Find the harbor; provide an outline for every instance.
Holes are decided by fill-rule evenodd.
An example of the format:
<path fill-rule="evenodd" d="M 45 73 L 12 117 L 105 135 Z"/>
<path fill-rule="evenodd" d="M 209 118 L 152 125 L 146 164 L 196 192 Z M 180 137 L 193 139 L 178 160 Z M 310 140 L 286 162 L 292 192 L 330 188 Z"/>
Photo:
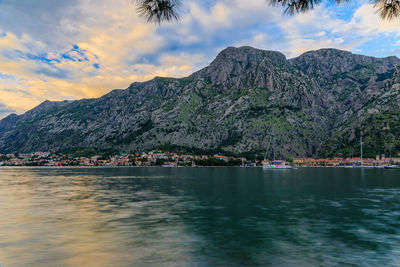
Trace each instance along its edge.
<path fill-rule="evenodd" d="M 354 168 L 362 166 L 364 167 L 385 168 L 397 168 L 400 164 L 400 155 L 393 157 L 387 157 L 384 155 L 378 155 L 374 158 L 347 157 L 321 158 L 301 157 L 285 160 L 263 159 L 257 158 L 249 159 L 245 157 L 222 155 L 223 154 L 205 155 L 201 155 L 179 154 L 174 152 L 162 151 L 158 150 L 154 151 L 135 153 L 124 153 L 107 156 L 102 155 L 84 156 L 78 156 L 70 154 L 64 154 L 45 152 L 0 154 L 0 166 L 36 166 L 59 167 L 66 166 L 107 167 L 125 166 L 126 167 L 152 167 L 156 166 L 165 167 L 190 167 L 213 166 L 261 167 L 267 169 L 280 165 L 285 168 L 318 167 L 341 167 Z"/>

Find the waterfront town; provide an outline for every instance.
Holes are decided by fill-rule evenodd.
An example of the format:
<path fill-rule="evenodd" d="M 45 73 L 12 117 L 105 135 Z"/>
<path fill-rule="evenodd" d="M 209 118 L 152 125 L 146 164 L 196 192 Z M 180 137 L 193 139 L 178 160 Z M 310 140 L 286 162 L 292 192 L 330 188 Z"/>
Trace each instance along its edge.
<path fill-rule="evenodd" d="M 0 154 L 0 166 L 46 166 L 50 167 L 65 166 L 135 166 L 139 167 L 152 166 L 175 167 L 182 166 L 237 166 L 254 167 L 269 163 L 268 160 L 254 159 L 256 160 L 249 160 L 244 157 L 237 157 L 222 155 L 181 155 L 172 152 L 154 151 L 149 152 L 133 153 L 124 153 L 107 157 L 99 155 L 89 156 L 85 157 L 66 154 L 61 154 L 46 152 L 41 152 L 10 154 Z M 385 155 L 379 155 L 374 158 L 346 158 L 340 157 L 320 159 L 310 158 L 295 158 L 287 162 L 298 167 L 339 167 L 363 165 L 370 166 L 387 166 L 400 164 L 400 154 L 395 157 L 385 157 Z"/>

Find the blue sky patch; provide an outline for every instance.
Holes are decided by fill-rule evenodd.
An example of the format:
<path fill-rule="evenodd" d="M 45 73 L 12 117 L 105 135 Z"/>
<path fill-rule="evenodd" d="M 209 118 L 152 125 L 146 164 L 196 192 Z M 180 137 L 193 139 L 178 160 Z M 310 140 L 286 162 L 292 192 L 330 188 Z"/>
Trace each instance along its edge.
<path fill-rule="evenodd" d="M 65 53 L 61 54 L 61 56 L 63 59 L 72 61 L 76 62 L 80 62 L 89 61 L 85 53 L 87 51 L 80 49 L 78 45 L 73 45 L 73 48 L 68 51 Z"/>
<path fill-rule="evenodd" d="M 60 63 L 61 61 L 59 59 L 55 58 L 50 58 L 48 54 L 46 53 L 42 53 L 37 55 L 31 54 L 27 54 L 25 55 L 28 59 L 42 62 L 51 65 L 55 63 Z"/>

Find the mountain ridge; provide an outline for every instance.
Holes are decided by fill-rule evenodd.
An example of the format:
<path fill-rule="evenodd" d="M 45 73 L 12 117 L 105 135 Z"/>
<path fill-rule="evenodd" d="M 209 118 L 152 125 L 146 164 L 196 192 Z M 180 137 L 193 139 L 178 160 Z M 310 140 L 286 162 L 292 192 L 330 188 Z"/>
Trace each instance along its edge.
<path fill-rule="evenodd" d="M 357 119 L 366 120 L 370 118 L 367 111 L 376 109 L 375 115 L 399 111 L 398 103 L 400 94 L 397 87 L 400 61 L 397 57 L 377 58 L 353 54 L 347 51 L 332 49 L 321 49 L 307 52 L 297 57 L 288 59 L 280 52 L 256 49 L 246 46 L 238 48 L 229 47 L 221 51 L 208 66 L 184 78 L 169 78 L 157 77 L 146 82 L 134 82 L 126 89 L 116 89 L 99 98 L 70 101 L 46 101 L 22 115 L 10 115 L 0 121 L 0 152 L 18 152 L 71 150 L 89 147 L 96 149 L 114 149 L 118 151 L 137 151 L 172 145 L 208 151 L 218 151 L 237 154 L 244 153 L 260 153 L 265 149 L 268 138 L 272 133 L 278 135 L 279 155 L 284 157 L 345 154 L 356 147 L 356 137 L 348 134 L 351 128 L 358 125 Z M 390 133 L 395 136 L 389 150 L 400 151 L 398 133 Z M 347 143 L 335 135 L 342 132 L 348 139 Z M 395 130 L 398 120 L 390 120 Z M 342 145 L 332 145 L 339 138 Z M 379 101 L 387 102 L 389 106 L 381 105 Z M 385 94 L 390 94 L 390 99 L 385 99 Z"/>

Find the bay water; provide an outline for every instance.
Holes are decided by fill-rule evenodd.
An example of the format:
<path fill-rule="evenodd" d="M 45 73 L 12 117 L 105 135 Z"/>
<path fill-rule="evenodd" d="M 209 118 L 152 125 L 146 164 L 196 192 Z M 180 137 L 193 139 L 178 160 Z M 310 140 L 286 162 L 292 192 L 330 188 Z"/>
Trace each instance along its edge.
<path fill-rule="evenodd" d="M 308 168 L 293 170 L 263 170 L 259 168 L 156 168 L 54 168 L 0 167 L 0 263 L 1 267 L 22 266 L 239 266 L 245 265 L 258 266 L 400 266 L 400 171 L 380 169 Z"/>

